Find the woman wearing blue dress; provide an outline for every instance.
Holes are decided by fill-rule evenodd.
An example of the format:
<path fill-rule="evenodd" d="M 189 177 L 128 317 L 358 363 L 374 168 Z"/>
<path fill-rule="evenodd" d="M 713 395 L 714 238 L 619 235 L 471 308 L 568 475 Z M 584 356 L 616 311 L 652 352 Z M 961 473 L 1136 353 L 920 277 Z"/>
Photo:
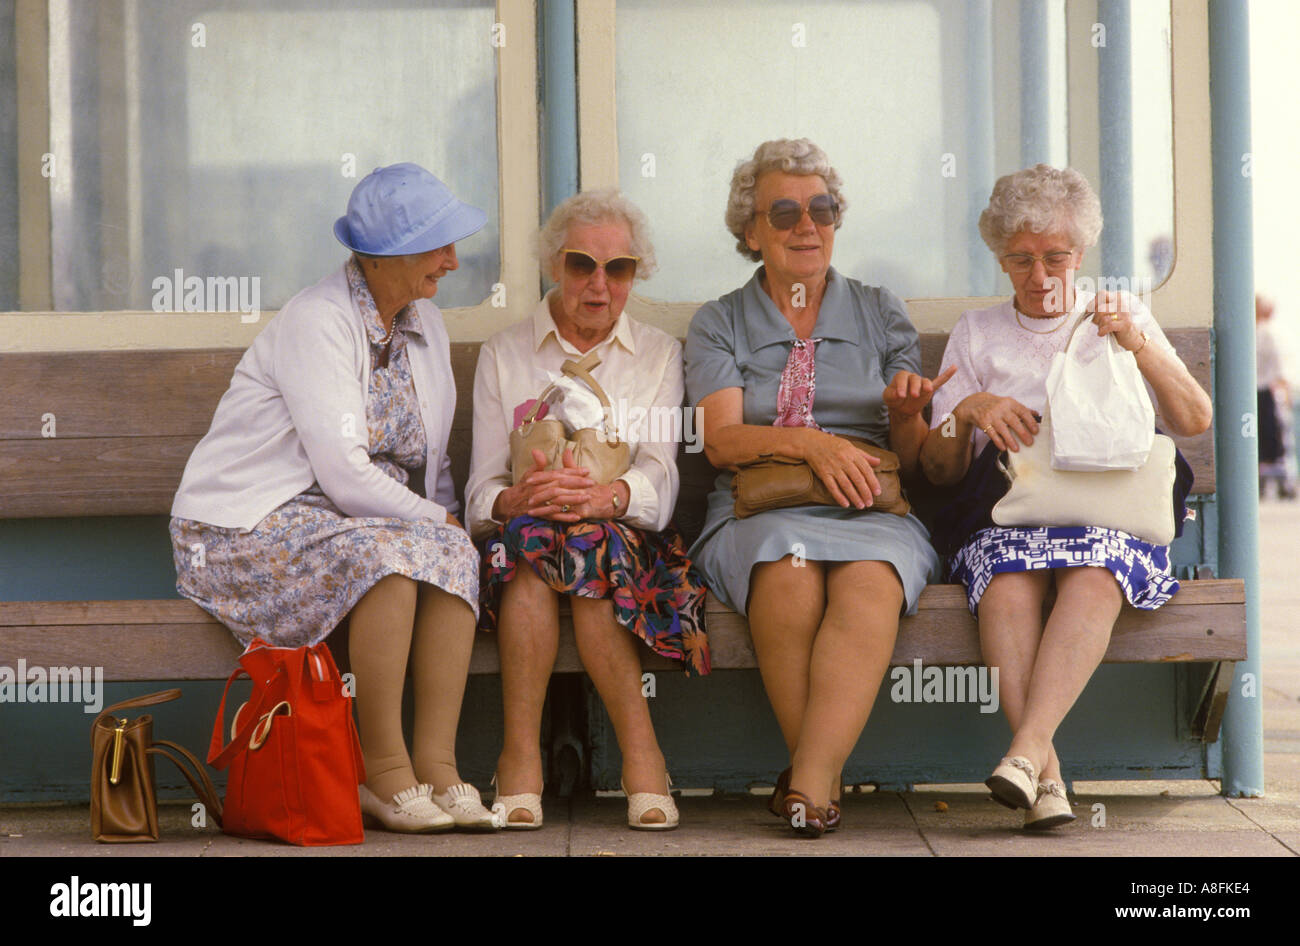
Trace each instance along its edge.
<path fill-rule="evenodd" d="M 917 518 L 873 511 L 876 461 L 833 433 L 864 438 L 898 453 L 904 474 L 914 471 L 928 428 L 920 413 L 942 381 L 921 378 L 918 338 L 901 301 L 886 289 L 863 285 L 830 267 L 834 240 L 845 206 L 838 175 L 815 143 L 803 139 L 767 141 L 733 175 L 726 220 L 743 256 L 763 264 L 745 286 L 701 308 L 692 320 L 685 349 L 687 398 L 701 409 L 705 453 L 721 473 L 711 494 L 704 532 L 689 553 L 717 597 L 747 617 L 764 685 L 790 754 L 791 767 L 781 773 L 770 807 L 802 835 L 815 837 L 839 824 L 840 771 L 863 730 L 893 652 L 900 614 L 911 613 L 938 563 L 926 531 Z M 738 520 L 734 515 L 730 472 L 768 452 L 807 461 L 840 505 L 781 508 Z"/>

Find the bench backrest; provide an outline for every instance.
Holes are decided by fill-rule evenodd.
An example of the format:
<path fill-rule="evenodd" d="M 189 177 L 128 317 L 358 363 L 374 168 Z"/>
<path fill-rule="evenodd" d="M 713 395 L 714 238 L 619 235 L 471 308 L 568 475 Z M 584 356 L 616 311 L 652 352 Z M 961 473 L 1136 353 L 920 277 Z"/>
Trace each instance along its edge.
<path fill-rule="evenodd" d="M 206 432 L 242 352 L 237 350 L 114 351 L 110 352 L 3 353 L 0 362 L 0 518 L 30 518 L 167 514 L 190 452 Z M 452 344 L 451 355 L 458 396 L 449 447 L 457 489 L 462 491 L 467 477 L 472 433 L 471 393 L 480 342 Z M 677 522 L 687 536 L 694 534 L 715 474 L 702 453 L 679 455 L 682 483 Z M 1211 391 L 1210 339 L 1207 329 L 1175 330 L 1167 334 L 1197 380 Z M 1195 493 L 1215 492 L 1213 430 L 1196 437 L 1176 440 L 1196 474 Z M 923 369 L 930 376 L 936 375 L 948 335 L 928 334 L 921 337 Z"/>

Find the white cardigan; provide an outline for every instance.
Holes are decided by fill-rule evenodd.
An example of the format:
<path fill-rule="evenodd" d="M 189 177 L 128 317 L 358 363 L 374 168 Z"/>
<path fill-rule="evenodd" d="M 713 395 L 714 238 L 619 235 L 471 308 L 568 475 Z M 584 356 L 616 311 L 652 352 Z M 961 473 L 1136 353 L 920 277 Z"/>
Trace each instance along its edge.
<path fill-rule="evenodd" d="M 385 517 L 444 521 L 458 511 L 446 448 L 456 401 L 448 338 L 439 308 L 427 299 L 414 303 L 424 331 L 408 333 L 406 348 L 428 444 L 424 499 L 373 465 L 369 459 L 366 402 L 370 371 L 370 345 L 360 311 L 352 299 L 343 267 L 292 298 L 257 336 L 236 367 L 231 384 L 218 405 L 210 429 L 191 454 L 170 512 L 175 517 L 249 531 L 278 507 L 317 481 L 326 496 L 349 517 Z"/>

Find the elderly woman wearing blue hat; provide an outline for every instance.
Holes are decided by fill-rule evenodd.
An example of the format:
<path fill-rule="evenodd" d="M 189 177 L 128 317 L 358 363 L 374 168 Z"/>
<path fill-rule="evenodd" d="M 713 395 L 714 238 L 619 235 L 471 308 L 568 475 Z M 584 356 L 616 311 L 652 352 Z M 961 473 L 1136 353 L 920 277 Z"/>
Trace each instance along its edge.
<path fill-rule="evenodd" d="M 171 528 L 180 592 L 220 619 L 245 646 L 256 637 L 277 646 L 296 647 L 320 642 L 345 619 L 349 624 L 349 651 L 367 780 L 359 791 L 366 820 L 402 832 L 497 828 L 494 818 L 457 772 L 454 745 L 478 612 L 478 555 L 459 521 L 446 448 L 455 400 L 447 334 L 438 308 L 431 302 L 441 278 L 458 266 L 454 243 L 477 232 L 487 220 L 484 211 L 458 201 L 438 178 L 412 163 L 376 169 L 357 185 L 333 232 L 353 254 L 342 267 L 288 301 L 248 348 L 218 406 L 210 429 L 191 455 L 172 507 Z M 402 692 L 409 665 L 414 687 L 414 753 L 408 754 L 401 723 Z"/>

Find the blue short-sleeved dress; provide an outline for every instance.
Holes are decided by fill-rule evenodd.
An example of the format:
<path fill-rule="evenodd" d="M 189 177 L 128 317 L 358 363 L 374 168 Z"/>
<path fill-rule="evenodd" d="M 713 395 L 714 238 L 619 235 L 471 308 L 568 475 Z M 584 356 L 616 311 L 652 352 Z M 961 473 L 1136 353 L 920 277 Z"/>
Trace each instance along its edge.
<path fill-rule="evenodd" d="M 716 596 L 741 614 L 746 613 L 752 567 L 796 554 L 814 562 L 887 561 L 902 579 L 906 614 L 914 614 L 920 591 L 937 575 L 938 559 L 924 527 L 916 517 L 830 506 L 803 506 L 764 512 L 742 520 L 734 517 L 730 472 L 721 472 L 714 485 L 702 534 L 688 553 Z M 882 395 L 888 381 L 899 369 L 920 373 L 919 341 L 901 300 L 886 289 L 864 285 L 830 270 L 813 337 L 821 339 L 815 350 L 816 389 L 812 412 L 817 423 L 830 433 L 857 436 L 888 447 L 888 417 Z M 743 422 L 768 427 L 775 419 L 781 375 L 797 336 L 760 284 L 761 267 L 744 287 L 700 308 L 690 324 L 684 353 L 688 400 L 695 405 L 714 391 L 730 387 L 743 387 Z"/>

